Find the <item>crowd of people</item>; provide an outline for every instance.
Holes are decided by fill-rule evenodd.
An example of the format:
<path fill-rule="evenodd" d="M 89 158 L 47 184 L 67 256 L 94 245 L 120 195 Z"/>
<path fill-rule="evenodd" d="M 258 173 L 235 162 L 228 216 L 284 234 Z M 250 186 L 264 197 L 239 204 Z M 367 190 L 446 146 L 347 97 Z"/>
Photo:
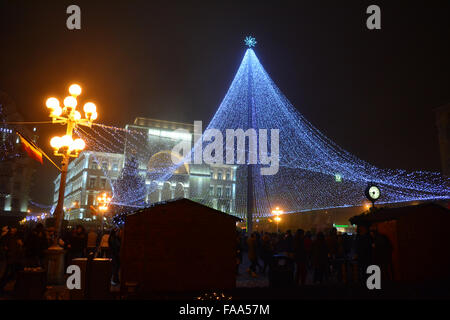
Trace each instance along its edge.
<path fill-rule="evenodd" d="M 243 260 L 243 255 L 246 250 L 250 264 L 247 272 L 255 279 L 259 275 L 266 275 L 276 255 L 283 255 L 290 259 L 295 266 L 295 285 L 305 285 L 308 274 L 312 284 L 329 283 L 333 281 L 338 283 L 365 282 L 367 275 L 366 271 L 368 266 L 374 264 L 379 266 L 386 281 L 392 279 L 392 247 L 387 237 L 377 232 L 376 228 L 370 229 L 366 226 L 359 226 L 357 234 L 338 233 L 335 227 L 325 232 L 312 232 L 299 229 L 293 234 L 290 229 L 285 232 L 272 233 L 264 232 L 254 232 L 249 236 L 238 231 L 236 241 L 237 263 L 237 271 L 239 275 L 239 267 Z"/>
<path fill-rule="evenodd" d="M 46 250 L 53 245 L 55 237 L 55 231 L 53 227 L 45 228 L 43 224 L 39 223 L 32 227 L 24 226 L 19 228 L 4 226 L 1 231 L 0 238 L 0 292 L 2 292 L 7 284 L 17 277 L 18 272 L 26 268 L 41 268 L 45 269 L 45 264 Z M 89 254 L 99 258 L 110 258 L 112 263 L 112 277 L 111 281 L 112 285 L 118 285 L 119 281 L 121 234 L 120 229 L 112 229 L 102 233 L 99 229 L 91 228 L 87 231 L 81 224 L 73 228 L 68 228 L 62 232 L 61 236 L 57 241 L 59 245 L 65 249 L 65 265 L 66 267 L 71 263 L 72 259 L 88 257 Z"/>
<path fill-rule="evenodd" d="M 283 255 L 290 259 L 295 265 L 295 283 L 299 285 L 307 284 L 307 278 L 314 284 L 328 283 L 332 281 L 347 283 L 351 281 L 365 281 L 367 267 L 372 264 L 379 265 L 383 275 L 387 280 L 392 279 L 391 245 L 387 237 L 378 233 L 376 229 L 370 229 L 364 226 L 359 226 L 357 234 L 340 234 L 334 227 L 327 232 L 312 232 L 299 229 L 293 234 L 290 230 L 275 233 L 263 232 L 254 232 L 249 235 L 238 232 L 236 240 L 237 270 L 238 275 L 246 251 L 249 263 L 247 271 L 251 276 L 266 275 L 274 262 L 274 255 Z M 46 250 L 54 244 L 55 232 L 53 227 L 46 228 L 40 223 L 32 227 L 3 227 L 0 236 L 0 290 L 3 290 L 7 283 L 17 277 L 18 272 L 26 268 L 45 268 Z M 112 274 L 111 285 L 119 285 L 120 252 L 122 233 L 121 229 L 112 229 L 106 232 L 102 232 L 98 229 L 91 228 L 87 231 L 81 224 L 73 228 L 66 228 L 58 240 L 58 244 L 65 249 L 65 267 L 71 264 L 72 259 L 90 257 L 111 258 Z"/>

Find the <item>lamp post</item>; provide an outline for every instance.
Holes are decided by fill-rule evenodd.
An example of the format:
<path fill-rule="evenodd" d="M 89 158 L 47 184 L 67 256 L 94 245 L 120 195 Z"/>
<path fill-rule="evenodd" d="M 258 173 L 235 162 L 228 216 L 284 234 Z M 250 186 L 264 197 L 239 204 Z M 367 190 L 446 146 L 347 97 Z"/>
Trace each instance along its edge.
<path fill-rule="evenodd" d="M 283 211 L 278 208 L 280 207 L 276 207 L 272 212 L 275 216 L 274 220 L 276 221 L 277 227 L 277 234 L 278 232 L 279 222 L 281 221 L 281 217 L 279 215 L 283 213 Z"/>
<path fill-rule="evenodd" d="M 74 84 L 69 87 L 70 95 L 65 98 L 63 102 L 64 106 L 61 107 L 58 99 L 53 97 L 47 99 L 46 105 L 50 112 L 50 116 L 52 119 L 52 123 L 57 123 L 62 125 L 66 125 L 66 133 L 63 137 L 56 136 L 51 139 L 50 144 L 54 151 L 54 155 L 62 157 L 61 166 L 61 175 L 58 199 L 57 205 L 54 212 L 55 224 L 55 233 L 52 246 L 49 247 L 49 280 L 58 283 L 62 282 L 62 268 L 63 266 L 62 259 L 64 251 L 58 244 L 58 240 L 61 232 L 61 228 L 63 217 L 64 200 L 66 180 L 69 161 L 71 157 L 76 158 L 85 147 L 85 142 L 79 138 L 73 139 L 73 131 L 78 125 L 91 127 L 92 123 L 97 117 L 96 107 L 94 103 L 88 101 L 83 108 L 86 118 L 82 118 L 81 113 L 76 110 L 77 104 L 77 98 L 81 93 L 81 86 Z"/>
<path fill-rule="evenodd" d="M 105 191 L 102 195 L 97 198 L 99 204 L 99 208 L 98 208 L 101 213 L 101 235 L 103 235 L 104 229 L 104 216 L 108 208 L 109 202 L 110 204 L 111 199 Z"/>

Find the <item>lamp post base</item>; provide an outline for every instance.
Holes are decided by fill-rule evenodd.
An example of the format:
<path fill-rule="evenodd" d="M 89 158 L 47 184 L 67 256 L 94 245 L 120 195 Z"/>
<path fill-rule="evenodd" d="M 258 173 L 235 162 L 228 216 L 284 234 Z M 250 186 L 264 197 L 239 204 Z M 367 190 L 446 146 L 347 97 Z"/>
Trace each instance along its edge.
<path fill-rule="evenodd" d="M 65 250 L 61 247 L 57 245 L 52 245 L 54 246 L 49 247 L 46 252 L 47 256 L 47 283 L 54 285 L 60 285 L 64 283 L 64 258 Z"/>

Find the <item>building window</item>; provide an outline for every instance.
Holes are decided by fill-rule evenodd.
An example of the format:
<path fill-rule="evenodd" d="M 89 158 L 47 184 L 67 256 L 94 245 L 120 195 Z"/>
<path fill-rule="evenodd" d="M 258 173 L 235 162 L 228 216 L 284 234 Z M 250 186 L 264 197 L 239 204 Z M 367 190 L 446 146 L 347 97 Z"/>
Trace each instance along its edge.
<path fill-rule="evenodd" d="M 98 165 L 97 160 L 96 162 L 95 160 L 91 162 L 91 165 L 90 169 L 96 169 L 94 170 L 98 169 Z"/>
<path fill-rule="evenodd" d="M 222 187 L 217 187 L 217 194 L 216 192 L 217 197 L 222 197 Z"/>
<path fill-rule="evenodd" d="M 209 193 L 210 196 L 213 196 L 214 194 L 214 187 L 212 186 L 210 186 Z"/>
<path fill-rule="evenodd" d="M 106 178 L 102 178 L 101 181 L 101 189 L 104 189 L 102 190 L 106 189 L 106 180 L 107 182 Z"/>
<path fill-rule="evenodd" d="M 118 171 L 118 163 L 113 163 L 112 168 L 113 171 Z"/>
<path fill-rule="evenodd" d="M 230 173 L 228 170 L 226 173 L 226 180 L 230 180 Z"/>
<path fill-rule="evenodd" d="M 214 171 L 211 171 L 210 173 L 211 179 L 214 179 Z"/>
<path fill-rule="evenodd" d="M 230 187 L 226 187 L 226 193 L 225 194 L 227 198 L 228 196 L 228 199 L 231 195 L 231 188 Z"/>
<path fill-rule="evenodd" d="M 218 173 L 218 177 L 217 178 L 218 180 L 222 180 L 222 173 L 220 170 Z"/>
<path fill-rule="evenodd" d="M 87 205 L 90 206 L 94 204 L 94 196 L 93 194 L 89 194 L 88 197 L 88 201 Z"/>
<path fill-rule="evenodd" d="M 94 189 L 92 188 L 96 188 L 95 187 L 96 178 L 95 177 L 91 177 L 89 180 L 89 188 Z"/>
<path fill-rule="evenodd" d="M 107 171 L 108 169 L 108 162 L 107 161 L 103 161 L 102 164 L 102 170 Z"/>

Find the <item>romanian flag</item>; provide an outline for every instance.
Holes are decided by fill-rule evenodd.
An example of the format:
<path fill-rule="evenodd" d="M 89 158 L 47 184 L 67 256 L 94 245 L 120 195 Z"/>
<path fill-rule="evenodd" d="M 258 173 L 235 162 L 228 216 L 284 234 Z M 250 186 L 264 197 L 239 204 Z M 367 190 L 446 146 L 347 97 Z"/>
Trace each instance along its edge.
<path fill-rule="evenodd" d="M 24 151 L 26 151 L 29 156 L 42 164 L 43 164 L 43 157 L 42 159 L 43 152 L 30 140 L 25 137 L 20 133 L 17 130 L 16 132 L 20 139 L 22 147 L 23 147 Z"/>

